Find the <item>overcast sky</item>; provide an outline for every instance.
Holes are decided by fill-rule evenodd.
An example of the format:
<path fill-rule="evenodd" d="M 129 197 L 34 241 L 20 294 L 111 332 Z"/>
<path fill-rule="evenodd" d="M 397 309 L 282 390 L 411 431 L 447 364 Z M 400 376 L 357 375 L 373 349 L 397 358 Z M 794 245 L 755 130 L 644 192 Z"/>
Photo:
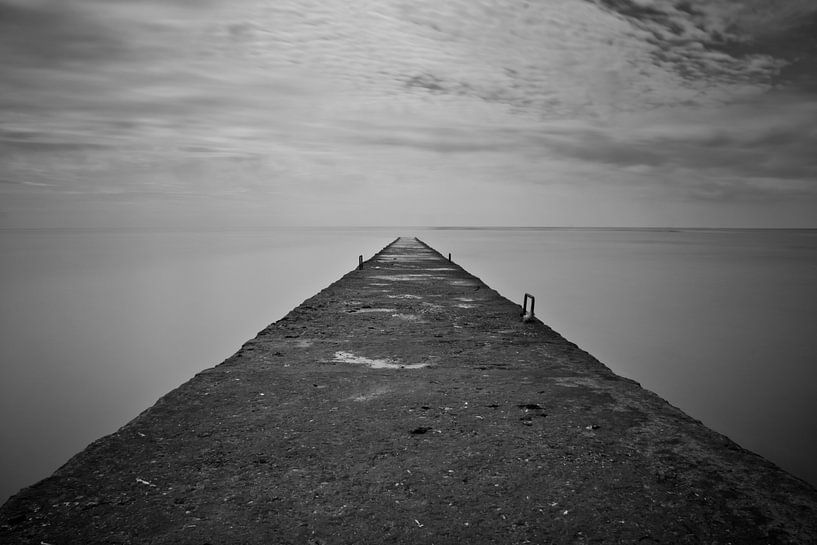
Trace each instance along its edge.
<path fill-rule="evenodd" d="M 0 227 L 366 225 L 765 226 L 817 227 L 817 5 L 809 0 L 0 0 Z"/>

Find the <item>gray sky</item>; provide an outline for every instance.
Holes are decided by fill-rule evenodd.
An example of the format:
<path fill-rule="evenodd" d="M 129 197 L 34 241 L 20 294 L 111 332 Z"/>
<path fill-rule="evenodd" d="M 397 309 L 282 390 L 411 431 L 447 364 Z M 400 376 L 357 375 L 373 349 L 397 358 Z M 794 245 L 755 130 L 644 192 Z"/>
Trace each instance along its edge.
<path fill-rule="evenodd" d="M 0 0 L 0 227 L 370 225 L 817 226 L 817 2 L 805 0 Z"/>

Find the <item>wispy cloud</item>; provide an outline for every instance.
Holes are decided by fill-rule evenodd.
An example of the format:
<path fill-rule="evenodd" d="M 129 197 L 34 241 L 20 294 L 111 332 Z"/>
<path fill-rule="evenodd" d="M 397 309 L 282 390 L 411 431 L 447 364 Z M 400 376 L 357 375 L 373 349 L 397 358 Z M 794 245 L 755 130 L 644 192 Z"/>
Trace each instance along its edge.
<path fill-rule="evenodd" d="M 84 63 L 109 61 L 129 53 L 125 43 L 114 31 L 77 8 L 75 2 L 45 2 L 41 1 L 21 2 L 4 0 L 0 5 L 0 31 L 3 37 L 2 59 L 4 64 L 31 67 L 55 67 L 78 61 Z"/>
<path fill-rule="evenodd" d="M 267 3 L 178 0 L 0 0 L 0 159 L 1 194 L 31 190 L 27 198 L 42 201 L 41 210 L 60 206 L 59 194 L 138 207 L 170 198 L 181 207 L 229 201 L 279 211 L 279 221 L 346 221 L 350 210 L 386 208 L 394 197 L 405 206 L 400 217 L 429 219 L 421 192 L 449 201 L 470 184 L 482 204 L 459 220 L 480 223 L 494 206 L 496 224 L 515 218 L 498 203 L 523 196 L 561 217 L 598 221 L 579 204 L 589 193 L 609 199 L 605 222 L 657 222 L 654 212 L 636 218 L 632 202 L 647 198 L 651 210 L 704 206 L 715 218 L 714 202 L 733 208 L 730 218 L 752 217 L 734 212 L 742 201 L 816 202 L 814 147 L 814 51 L 805 47 L 817 26 L 817 6 L 802 0 L 753 1 L 721 0 L 563 0 L 521 3 L 515 0 L 379 1 L 304 0 Z"/>
<path fill-rule="evenodd" d="M 655 46 L 654 57 L 660 63 L 683 74 L 686 80 L 708 81 L 719 84 L 740 82 L 757 83 L 791 83 L 812 86 L 817 60 L 817 52 L 813 45 L 814 32 L 817 28 L 817 5 L 807 0 L 589 0 L 618 14 L 646 33 L 646 40 Z"/>

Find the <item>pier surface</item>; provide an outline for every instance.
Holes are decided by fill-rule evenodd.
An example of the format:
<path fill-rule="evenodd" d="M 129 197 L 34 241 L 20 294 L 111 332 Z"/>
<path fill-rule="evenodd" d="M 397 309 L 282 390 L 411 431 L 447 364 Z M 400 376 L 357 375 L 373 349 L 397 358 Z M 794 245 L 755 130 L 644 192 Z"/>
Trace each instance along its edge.
<path fill-rule="evenodd" d="M 414 239 L 400 238 L 367 262 L 262 331 L 225 362 L 198 374 L 118 431 L 93 443 L 50 477 L 20 492 L 0 508 L 0 543 L 222 544 L 461 543 L 635 543 L 694 544 L 817 543 L 817 490 L 696 421 L 632 381 L 621 377 L 537 320 L 522 322 L 519 305 L 508 301 L 473 276 Z"/>

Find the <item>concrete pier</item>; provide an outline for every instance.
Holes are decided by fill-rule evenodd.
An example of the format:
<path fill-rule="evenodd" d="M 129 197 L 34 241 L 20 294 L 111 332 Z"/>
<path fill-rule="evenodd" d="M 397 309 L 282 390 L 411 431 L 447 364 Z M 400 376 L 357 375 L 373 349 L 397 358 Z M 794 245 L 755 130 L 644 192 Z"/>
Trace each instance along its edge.
<path fill-rule="evenodd" d="M 449 260 L 414 239 L 402 238 L 262 331 L 225 362 L 197 375 L 118 431 L 91 444 L 50 477 L 20 492 L 0 508 L 0 543 L 7 544 L 272 544 L 637 543 L 694 544 L 817 543 L 817 490 L 696 421 L 632 381 L 619 376 L 536 319 L 522 320 L 520 304 L 510 302 Z"/>

